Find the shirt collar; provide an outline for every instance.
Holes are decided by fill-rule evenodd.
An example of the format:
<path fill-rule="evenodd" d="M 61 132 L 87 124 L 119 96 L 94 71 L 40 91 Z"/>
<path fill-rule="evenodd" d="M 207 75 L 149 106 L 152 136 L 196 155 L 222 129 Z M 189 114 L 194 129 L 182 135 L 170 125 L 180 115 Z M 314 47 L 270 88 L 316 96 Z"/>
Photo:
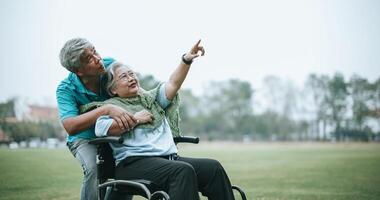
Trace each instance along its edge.
<path fill-rule="evenodd" d="M 85 88 L 85 87 L 80 79 L 76 74 L 71 72 L 69 75 L 68 79 L 72 82 L 75 87 L 75 90 L 79 91 L 77 92 L 85 93 L 93 95 L 94 93 Z"/>

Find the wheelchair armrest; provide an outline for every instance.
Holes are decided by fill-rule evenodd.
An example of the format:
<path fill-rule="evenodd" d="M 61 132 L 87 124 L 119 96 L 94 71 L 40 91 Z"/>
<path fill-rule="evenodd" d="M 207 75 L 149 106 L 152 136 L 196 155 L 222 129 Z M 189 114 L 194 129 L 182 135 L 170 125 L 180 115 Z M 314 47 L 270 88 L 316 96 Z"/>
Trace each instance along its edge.
<path fill-rule="evenodd" d="M 115 187 L 116 186 L 121 186 L 121 185 L 130 187 L 143 191 L 144 195 L 149 199 L 151 199 L 151 194 L 149 189 L 142 183 L 137 182 L 133 181 L 123 180 L 112 180 L 101 184 L 99 184 L 98 188 L 100 189 L 105 188 L 109 186 Z"/>
<path fill-rule="evenodd" d="M 89 144 L 93 144 L 96 145 L 106 143 L 117 143 L 122 144 L 124 140 L 123 137 L 109 136 L 105 136 L 107 137 L 103 137 L 95 138 L 89 141 Z"/>
<path fill-rule="evenodd" d="M 232 185 L 232 189 L 238 191 L 240 195 L 242 200 L 246 200 L 247 199 L 244 191 L 239 187 L 235 185 Z"/>
<path fill-rule="evenodd" d="M 173 138 L 175 143 L 175 144 L 180 143 L 192 143 L 197 144 L 199 143 L 199 139 L 198 137 L 188 136 L 178 136 L 180 137 L 175 137 Z"/>
<path fill-rule="evenodd" d="M 160 187 L 152 182 L 147 180 L 142 179 L 128 180 L 117 180 L 109 179 L 109 180 L 102 184 L 98 186 L 100 189 L 109 187 L 116 188 L 122 192 L 126 192 L 126 194 L 131 195 L 139 195 L 147 198 L 148 199 L 156 199 L 169 200 L 170 198 L 168 194 L 166 192 L 162 191 Z M 153 193 L 149 192 L 151 191 L 156 191 Z M 128 187 L 123 189 L 122 187 Z"/>
<path fill-rule="evenodd" d="M 156 199 L 169 200 L 170 198 L 168 194 L 166 192 L 162 191 L 158 191 L 154 192 L 151 196 L 151 199 Z"/>

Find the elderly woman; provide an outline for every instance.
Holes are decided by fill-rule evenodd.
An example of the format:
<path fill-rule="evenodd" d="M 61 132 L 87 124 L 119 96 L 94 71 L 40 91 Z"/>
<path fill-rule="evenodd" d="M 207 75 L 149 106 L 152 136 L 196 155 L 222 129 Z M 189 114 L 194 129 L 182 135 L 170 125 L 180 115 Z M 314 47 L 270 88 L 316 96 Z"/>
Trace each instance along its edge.
<path fill-rule="evenodd" d="M 183 55 L 182 61 L 166 83 L 161 84 L 156 88 L 150 91 L 146 91 L 140 88 L 139 82 L 134 72 L 127 66 L 118 62 L 111 64 L 107 71 L 107 92 L 114 97 L 100 104 L 95 103 L 86 106 L 84 110 L 89 109 L 94 106 L 106 105 L 111 104 L 119 106 L 132 113 L 137 120 L 138 125 L 131 130 L 124 130 L 119 127 L 116 121 L 108 116 L 102 116 L 98 118 L 95 129 L 96 136 L 115 135 L 124 137 L 124 144 L 111 144 L 117 164 L 115 175 L 117 179 L 145 179 L 150 180 L 163 187 L 163 188 L 173 200 L 195 200 L 199 199 L 198 191 L 212 200 L 227 200 L 234 199 L 229 178 L 221 165 L 218 161 L 210 159 L 187 158 L 178 156 L 176 146 L 173 140 L 173 135 L 179 134 L 178 121 L 178 100 L 177 93 L 186 77 L 193 59 L 199 56 L 199 53 L 204 56 L 204 49 L 200 45 L 200 39 L 188 53 Z"/>

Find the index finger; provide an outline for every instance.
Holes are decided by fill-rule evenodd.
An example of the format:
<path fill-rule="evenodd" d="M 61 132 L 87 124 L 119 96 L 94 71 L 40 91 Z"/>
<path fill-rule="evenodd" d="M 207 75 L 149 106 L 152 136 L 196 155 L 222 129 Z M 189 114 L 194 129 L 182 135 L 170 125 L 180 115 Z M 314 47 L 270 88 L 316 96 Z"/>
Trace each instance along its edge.
<path fill-rule="evenodd" d="M 197 40 L 199 41 L 194 45 L 194 47 L 198 47 L 199 43 L 200 45 L 201 39 Z"/>

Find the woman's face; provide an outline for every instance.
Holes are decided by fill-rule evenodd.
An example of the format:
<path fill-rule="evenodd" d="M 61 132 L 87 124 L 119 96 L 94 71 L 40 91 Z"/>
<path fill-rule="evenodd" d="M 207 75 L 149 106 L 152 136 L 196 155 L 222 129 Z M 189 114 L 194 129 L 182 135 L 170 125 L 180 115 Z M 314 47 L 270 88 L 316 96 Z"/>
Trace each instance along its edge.
<path fill-rule="evenodd" d="M 114 89 L 112 89 L 112 93 L 119 96 L 120 97 L 132 97 L 137 95 L 138 94 L 139 86 L 139 82 L 136 75 L 133 71 L 128 68 L 124 66 L 123 66 L 116 69 L 115 72 L 114 76 L 116 84 Z"/>

